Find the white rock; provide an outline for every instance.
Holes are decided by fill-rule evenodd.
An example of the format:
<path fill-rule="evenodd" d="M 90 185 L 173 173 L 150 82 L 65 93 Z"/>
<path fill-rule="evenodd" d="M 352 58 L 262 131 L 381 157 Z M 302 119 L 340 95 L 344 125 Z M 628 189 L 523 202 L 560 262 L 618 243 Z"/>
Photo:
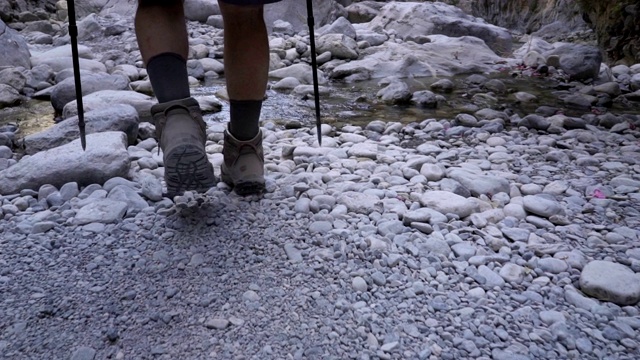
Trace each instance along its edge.
<path fill-rule="evenodd" d="M 352 191 L 348 191 L 343 193 L 338 197 L 337 202 L 339 204 L 345 205 L 349 212 L 353 212 L 368 215 L 373 212 L 382 210 L 382 203 L 379 197 L 359 192 Z"/>
<path fill-rule="evenodd" d="M 127 210 L 128 206 L 126 202 L 118 201 L 107 199 L 101 199 L 86 205 L 78 210 L 74 219 L 74 223 L 78 225 L 83 225 L 91 223 L 114 223 L 122 220 Z"/>
<path fill-rule="evenodd" d="M 528 195 L 523 198 L 523 205 L 525 210 L 529 212 L 543 217 L 548 218 L 554 215 L 564 215 L 564 210 L 562 206 L 556 201 L 548 198 L 544 196 L 536 195 Z"/>
<path fill-rule="evenodd" d="M 580 287 L 583 292 L 600 300 L 612 302 L 622 306 L 627 305 L 636 305 L 640 300 L 640 276 L 624 265 L 607 261 L 596 260 L 587 264 L 582 271 L 580 278 Z"/>
<path fill-rule="evenodd" d="M 506 282 L 518 284 L 524 280 L 525 273 L 525 269 L 521 266 L 511 263 L 507 263 L 500 269 L 499 274 Z"/>
<path fill-rule="evenodd" d="M 435 164 L 426 163 L 422 165 L 420 170 L 420 174 L 426 177 L 427 180 L 432 181 L 438 181 L 445 177 L 445 172 L 442 166 Z"/>
<path fill-rule="evenodd" d="M 491 196 L 500 192 L 509 193 L 509 182 L 507 179 L 500 177 L 475 173 L 459 168 L 452 168 L 447 171 L 447 176 L 457 181 L 470 191 L 472 195 L 476 196 L 483 195 Z"/>
<path fill-rule="evenodd" d="M 65 145 L 35 154 L 0 172 L 0 194 L 13 194 L 25 189 L 36 189 L 45 184 L 50 184 L 58 187 L 70 182 L 76 182 L 82 186 L 92 184 L 102 184 L 109 179 L 115 177 L 126 177 L 129 170 L 130 161 L 126 148 L 127 144 L 126 135 L 121 132 L 105 132 L 87 135 L 87 151 L 82 151 L 79 139 Z"/>
<path fill-rule="evenodd" d="M 430 191 L 420 196 L 420 201 L 423 206 L 428 207 L 441 213 L 446 214 L 450 213 L 455 214 L 462 218 L 466 217 L 479 210 L 477 204 L 473 201 L 453 193 L 444 191 Z"/>

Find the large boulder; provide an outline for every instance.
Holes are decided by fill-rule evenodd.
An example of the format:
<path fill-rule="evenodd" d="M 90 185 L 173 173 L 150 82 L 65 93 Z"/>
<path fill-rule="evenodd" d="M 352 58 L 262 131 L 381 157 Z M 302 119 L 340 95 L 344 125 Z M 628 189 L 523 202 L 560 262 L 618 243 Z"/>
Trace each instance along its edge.
<path fill-rule="evenodd" d="M 151 121 L 150 109 L 155 102 L 153 98 L 147 95 L 132 91 L 122 90 L 100 90 L 83 97 L 83 108 L 85 112 L 106 108 L 110 108 L 116 104 L 125 104 L 133 106 L 138 113 L 140 121 Z M 62 117 L 65 119 L 78 115 L 77 101 L 73 100 L 64 106 Z"/>
<path fill-rule="evenodd" d="M 601 51 L 597 47 L 586 45 L 566 43 L 558 43 L 556 48 L 543 54 L 547 59 L 551 56 L 557 56 L 559 59 L 559 67 L 573 80 L 583 81 L 598 78 L 603 58 Z"/>
<path fill-rule="evenodd" d="M 206 22 L 209 17 L 213 15 L 220 15 L 220 9 L 217 0 L 184 0 L 184 7 L 185 17 L 189 20 L 202 22 Z"/>
<path fill-rule="evenodd" d="M 82 41 L 94 39 L 102 37 L 104 30 L 102 26 L 98 23 L 97 15 L 92 13 L 77 22 L 78 34 L 78 40 Z"/>
<path fill-rule="evenodd" d="M 586 24 L 581 15 L 580 7 L 575 0 L 496 0 L 486 1 L 464 0 L 443 0 L 443 2 L 456 5 L 468 13 L 486 20 L 492 24 L 524 33 L 537 33 L 537 36 L 543 36 L 541 32 L 551 35 L 560 36 L 587 28 Z M 556 29 L 555 34 L 551 34 L 551 29 Z"/>
<path fill-rule="evenodd" d="M 10 107 L 18 105 L 22 102 L 23 98 L 16 89 L 8 85 L 4 84 L 0 84 L 0 109 L 6 107 Z"/>
<path fill-rule="evenodd" d="M 0 21 L 4 21 L 7 22 L 11 20 L 12 18 L 12 13 L 13 13 L 11 5 L 7 1 L 3 1 L 1 2 L 0 3 Z"/>
<path fill-rule="evenodd" d="M 317 53 L 320 54 L 327 52 L 331 53 L 333 58 L 342 59 L 358 59 L 358 53 L 356 41 L 352 38 L 343 34 L 329 33 L 330 34 L 323 35 L 318 38 Z"/>
<path fill-rule="evenodd" d="M 42 185 L 49 184 L 58 187 L 70 182 L 76 182 L 80 186 L 85 186 L 91 184 L 102 184 L 113 177 L 127 177 L 130 165 L 130 160 L 127 150 L 127 142 L 126 135 L 121 132 L 105 132 L 87 136 L 87 149 L 83 152 L 79 139 L 68 144 L 32 155 L 20 161 L 16 164 L 0 172 L 0 195 L 16 194 L 25 189 L 39 189 Z"/>
<path fill-rule="evenodd" d="M 129 81 L 127 77 L 120 75 L 112 75 L 105 73 L 86 73 L 81 75 L 81 87 L 83 96 L 102 90 L 125 90 L 129 89 Z M 65 105 L 70 102 L 76 99 L 75 79 L 73 77 L 65 79 L 54 87 L 51 92 L 51 102 L 56 113 L 62 113 Z"/>
<path fill-rule="evenodd" d="M 265 6 L 265 23 L 270 30 L 276 20 L 283 20 L 290 23 L 296 32 L 307 29 L 307 9 L 305 1 L 295 0 L 284 0 L 277 3 L 271 4 Z M 332 23 L 340 17 L 346 17 L 347 13 L 344 7 L 338 2 L 334 0 L 313 0 L 313 7 L 315 23 L 317 27 Z"/>
<path fill-rule="evenodd" d="M 110 131 L 120 131 L 126 134 L 128 145 L 135 144 L 138 132 L 138 124 L 139 118 L 136 109 L 129 105 L 121 104 L 117 104 L 110 107 L 89 112 L 85 114 L 86 132 L 88 134 Z M 78 117 L 77 116 L 64 120 L 41 132 L 24 137 L 25 150 L 27 154 L 32 154 L 51 149 L 71 142 L 79 137 L 78 121 Z"/>
<path fill-rule="evenodd" d="M 39 56 L 31 59 L 35 60 L 33 63 L 34 66 L 44 64 L 48 65 L 54 72 L 60 72 L 66 69 L 73 69 L 73 61 L 72 57 L 58 57 L 44 58 Z M 106 66 L 102 63 L 98 61 L 83 58 L 79 58 L 79 63 L 80 69 L 92 72 L 107 72 Z"/>
<path fill-rule="evenodd" d="M 25 86 L 27 81 L 26 77 L 22 72 L 15 68 L 7 68 L 0 71 L 0 84 L 8 85 L 12 87 L 18 91 L 22 91 Z"/>
<path fill-rule="evenodd" d="M 80 15 L 87 15 L 93 12 L 98 12 L 100 16 L 112 15 L 115 14 L 130 18 L 134 16 L 137 8 L 137 0 L 89 0 L 88 3 L 92 4 L 92 8 L 85 7 Z"/>
<path fill-rule="evenodd" d="M 354 3 L 347 6 L 346 8 L 348 15 L 348 20 L 354 23 L 365 23 L 369 22 L 375 18 L 379 14 L 381 7 L 385 4 L 374 1 L 364 1 L 362 2 Z"/>
<path fill-rule="evenodd" d="M 487 23 L 483 20 L 466 14 L 460 8 L 438 2 L 417 3 L 411 2 L 393 2 L 386 5 L 381 9 L 380 14 L 369 23 L 369 28 L 376 31 L 383 30 L 394 30 L 399 38 L 406 40 L 423 36 L 437 34 L 446 35 L 451 37 L 472 36 L 482 39 L 495 53 L 503 55 L 510 53 L 512 48 L 512 37 L 507 30 Z"/>
<path fill-rule="evenodd" d="M 488 73 L 497 71 L 496 63 L 503 59 L 498 56 L 480 39 L 473 37 L 464 37 L 452 38 L 442 35 L 432 35 L 428 37 L 431 41 L 424 44 L 418 44 L 411 42 L 399 44 L 392 42 L 387 42 L 380 46 L 368 48 L 360 52 L 360 60 L 355 60 L 338 66 L 329 71 L 329 76 L 336 79 L 349 78 L 361 80 L 381 78 L 392 76 L 403 78 L 410 77 L 448 77 L 459 74 L 478 73 Z"/>
<path fill-rule="evenodd" d="M 31 63 L 35 66 L 41 64 L 47 59 L 63 57 L 68 58 L 72 58 L 72 50 L 71 45 L 63 45 L 41 52 L 36 52 L 32 53 Z M 93 53 L 91 48 L 87 46 L 79 44 L 78 47 L 78 54 L 80 58 L 89 59 L 93 59 Z"/>
<path fill-rule="evenodd" d="M 31 57 L 27 44 L 23 37 L 16 31 L 6 26 L 7 25 L 0 19 L 0 68 L 9 67 L 23 67 L 27 69 L 31 67 L 30 57 Z"/>

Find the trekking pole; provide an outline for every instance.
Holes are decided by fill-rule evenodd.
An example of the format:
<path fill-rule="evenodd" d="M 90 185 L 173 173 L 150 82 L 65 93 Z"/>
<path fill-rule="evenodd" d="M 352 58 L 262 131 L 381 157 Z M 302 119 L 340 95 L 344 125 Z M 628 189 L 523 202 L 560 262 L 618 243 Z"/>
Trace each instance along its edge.
<path fill-rule="evenodd" d="M 322 124 L 320 112 L 320 105 L 319 92 L 318 77 L 317 64 L 314 27 L 314 22 L 313 7 L 312 0 L 307 0 L 308 26 L 309 26 L 312 67 L 314 94 L 315 104 L 316 120 L 317 134 L 319 146 L 323 145 L 322 144 L 322 140 L 321 127 Z"/>
<path fill-rule="evenodd" d="M 68 3 L 69 31 L 71 42 L 72 54 L 72 58 L 74 73 L 75 87 L 78 116 L 78 123 L 80 135 L 82 149 L 86 151 L 86 138 L 85 129 L 84 112 L 82 98 L 81 80 L 79 60 L 78 41 L 77 37 L 78 35 L 78 30 L 76 25 L 74 0 L 69 0 Z"/>

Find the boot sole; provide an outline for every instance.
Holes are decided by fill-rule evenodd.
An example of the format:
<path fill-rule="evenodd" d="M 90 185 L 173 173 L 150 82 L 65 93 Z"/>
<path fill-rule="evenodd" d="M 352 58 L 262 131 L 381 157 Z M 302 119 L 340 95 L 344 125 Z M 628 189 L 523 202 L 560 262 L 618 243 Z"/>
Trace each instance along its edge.
<path fill-rule="evenodd" d="M 216 184 L 213 167 L 209 161 L 205 152 L 197 146 L 191 145 L 182 145 L 173 149 L 165 158 L 165 179 L 169 197 L 180 195 L 186 191 L 205 192 Z"/>
<path fill-rule="evenodd" d="M 255 195 L 263 193 L 265 190 L 265 185 L 264 181 L 249 181 L 236 183 L 230 176 L 223 172 L 221 176 L 223 182 L 232 187 L 235 192 L 240 196 Z"/>

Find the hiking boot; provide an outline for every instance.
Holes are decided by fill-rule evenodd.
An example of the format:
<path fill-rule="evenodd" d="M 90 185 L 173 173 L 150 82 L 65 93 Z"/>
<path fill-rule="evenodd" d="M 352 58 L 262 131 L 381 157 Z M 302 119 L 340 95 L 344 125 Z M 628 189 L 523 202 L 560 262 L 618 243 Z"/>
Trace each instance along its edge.
<path fill-rule="evenodd" d="M 261 130 L 253 139 L 246 141 L 241 141 L 232 136 L 227 130 L 224 134 L 223 159 L 223 163 L 221 167 L 222 181 L 234 188 L 235 192 L 239 195 L 245 195 L 258 194 L 263 192 L 265 188 L 264 171 L 264 155 L 262 143 L 262 134 Z"/>
<path fill-rule="evenodd" d="M 205 150 L 206 136 L 206 128 L 198 102 L 192 98 L 187 98 L 154 105 L 151 109 L 156 128 L 156 136 L 163 151 L 163 157 L 165 169 L 165 179 L 169 198 L 187 191 L 205 192 L 216 184 L 212 165 L 209 161 Z"/>

